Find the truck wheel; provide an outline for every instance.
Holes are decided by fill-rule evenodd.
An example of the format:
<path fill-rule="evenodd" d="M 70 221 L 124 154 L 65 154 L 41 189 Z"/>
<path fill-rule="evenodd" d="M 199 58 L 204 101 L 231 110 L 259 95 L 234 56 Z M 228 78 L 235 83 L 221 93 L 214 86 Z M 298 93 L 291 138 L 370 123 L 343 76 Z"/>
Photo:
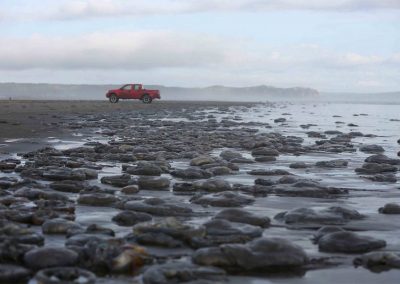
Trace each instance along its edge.
<path fill-rule="evenodd" d="M 119 100 L 119 98 L 114 94 L 112 94 L 109 99 L 110 103 L 117 103 Z"/>
<path fill-rule="evenodd" d="M 142 102 L 146 104 L 150 104 L 152 101 L 152 99 L 149 95 L 145 94 L 142 98 Z"/>

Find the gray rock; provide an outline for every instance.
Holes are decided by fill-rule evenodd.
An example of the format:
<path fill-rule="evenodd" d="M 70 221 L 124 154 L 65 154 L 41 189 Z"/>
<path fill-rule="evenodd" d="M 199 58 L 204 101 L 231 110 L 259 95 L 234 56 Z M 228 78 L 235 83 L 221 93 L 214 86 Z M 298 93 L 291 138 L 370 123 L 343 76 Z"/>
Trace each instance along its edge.
<path fill-rule="evenodd" d="M 316 167 L 327 168 L 343 168 L 347 167 L 349 161 L 341 159 L 335 159 L 337 160 L 323 161 L 316 162 Z"/>
<path fill-rule="evenodd" d="M 216 162 L 216 159 L 214 157 L 208 156 L 200 156 L 195 158 L 190 161 L 190 166 L 201 166 L 206 164 L 210 164 Z"/>
<path fill-rule="evenodd" d="M 204 235 L 205 231 L 204 227 L 195 228 L 195 227 L 185 224 L 173 217 L 169 217 L 154 223 L 144 223 L 135 225 L 133 229 L 133 235 L 129 236 L 129 239 L 134 240 L 140 244 L 146 245 L 166 247 L 174 248 L 175 247 L 181 247 L 191 244 L 191 239 L 196 237 L 200 237 Z"/>
<path fill-rule="evenodd" d="M 272 180 L 265 179 L 259 178 L 257 179 L 253 182 L 257 185 L 267 186 L 271 186 L 275 184 Z"/>
<path fill-rule="evenodd" d="M 74 193 L 78 193 L 83 189 L 88 186 L 87 184 L 81 181 L 68 180 L 65 180 L 56 182 L 50 184 L 50 188 L 51 188 L 57 191 Z"/>
<path fill-rule="evenodd" d="M 210 267 L 200 266 L 193 264 L 185 262 L 174 262 L 158 265 L 154 265 L 145 271 L 142 278 L 144 284 L 158 284 L 181 283 L 204 283 L 202 284 L 211 283 L 218 283 L 225 280 L 225 272 L 222 270 L 214 267 Z"/>
<path fill-rule="evenodd" d="M 272 162 L 277 160 L 275 156 L 256 156 L 255 159 L 256 162 Z"/>
<path fill-rule="evenodd" d="M 152 216 L 149 214 L 140 212 L 128 211 L 124 211 L 119 213 L 112 218 L 112 221 L 116 223 L 121 226 L 132 226 L 138 224 L 136 223 L 144 222 L 152 220 Z"/>
<path fill-rule="evenodd" d="M 24 257 L 24 261 L 26 266 L 34 270 L 39 270 L 44 268 L 66 266 L 73 266 L 77 264 L 79 257 L 76 252 L 66 248 L 44 247 L 40 248 L 34 249 L 26 253 Z"/>
<path fill-rule="evenodd" d="M 284 186 L 280 184 L 273 187 L 273 191 L 278 195 L 291 196 L 296 196 L 316 198 L 326 198 L 334 196 L 347 194 L 349 190 L 339 188 L 322 186 L 312 181 L 305 180 L 301 181 L 297 180 L 299 181 Z M 287 178 L 286 183 L 291 182 Z"/>
<path fill-rule="evenodd" d="M 139 188 L 135 185 L 128 185 L 130 186 L 123 187 L 121 190 L 122 193 L 127 194 L 134 194 L 139 192 Z"/>
<path fill-rule="evenodd" d="M 274 149 L 265 147 L 260 147 L 262 148 L 257 148 L 251 151 L 252 156 L 272 156 L 274 157 L 279 156 L 280 152 Z"/>
<path fill-rule="evenodd" d="M 220 153 L 220 157 L 224 159 L 225 160 L 230 161 L 236 159 L 242 159 L 243 157 L 241 153 L 229 150 L 225 150 Z"/>
<path fill-rule="evenodd" d="M 345 223 L 351 220 L 359 220 L 365 217 L 355 210 L 353 210 L 342 207 L 335 206 L 324 209 L 319 210 L 315 210 L 310 208 L 299 208 L 277 214 L 274 218 L 285 223 L 289 225 L 306 225 L 310 226 L 331 225 L 340 225 Z"/>
<path fill-rule="evenodd" d="M 196 251 L 192 257 L 194 262 L 201 265 L 219 266 L 230 271 L 241 272 L 255 271 L 272 272 L 279 268 L 280 271 L 285 270 L 289 271 L 295 268 L 302 267 L 308 263 L 308 257 L 302 248 L 284 239 L 278 238 L 258 238 L 246 244 L 228 244 L 210 248 L 203 248 Z"/>
<path fill-rule="evenodd" d="M 400 269 L 400 255 L 396 253 L 392 252 L 371 252 L 355 258 L 353 262 L 356 267 L 362 266 L 374 272 L 380 272 L 388 270 L 395 268 Z"/>
<path fill-rule="evenodd" d="M 44 239 L 43 235 L 35 232 L 31 229 L 24 226 L 11 223 L 7 223 L 5 224 L 1 224 L 0 229 L 0 243 L 6 243 L 7 239 L 18 244 L 22 244 L 35 245 L 42 246 L 44 243 Z"/>
<path fill-rule="evenodd" d="M 121 174 L 123 175 L 111 176 L 105 176 L 101 178 L 101 183 L 111 185 L 117 187 L 126 187 L 126 186 L 134 184 L 135 182 L 129 174 Z"/>
<path fill-rule="evenodd" d="M 365 174 L 371 174 L 390 173 L 397 172 L 398 170 L 396 166 L 388 164 L 376 163 L 364 163 L 361 168 L 356 168 L 355 171 L 356 173 Z"/>
<path fill-rule="evenodd" d="M 162 177 L 140 177 L 138 181 L 139 189 L 142 190 L 144 189 L 149 190 L 163 190 L 168 189 L 170 184 L 170 180 L 168 178 Z"/>
<path fill-rule="evenodd" d="M 29 199 L 30 200 L 36 200 L 40 199 L 49 200 L 53 200 L 68 201 L 68 197 L 60 193 L 42 190 L 40 189 L 35 189 L 26 187 L 22 187 L 14 192 L 14 196 L 17 197 L 24 197 Z"/>
<path fill-rule="evenodd" d="M 325 226 L 318 229 L 318 230 L 313 236 L 313 243 L 317 244 L 320 238 L 327 234 L 335 232 L 344 232 L 345 230 L 340 227 L 336 226 Z"/>
<path fill-rule="evenodd" d="M 31 272 L 27 269 L 21 266 L 8 264 L 0 264 L 0 283 L 26 283 L 30 276 Z"/>
<path fill-rule="evenodd" d="M 250 159 L 242 157 L 243 158 L 235 158 L 229 161 L 232 163 L 239 164 L 251 164 L 256 163 L 251 159 Z"/>
<path fill-rule="evenodd" d="M 238 207 L 246 205 L 254 202 L 254 198 L 249 197 L 235 192 L 229 191 L 224 191 L 219 193 L 194 196 L 189 200 L 193 203 L 198 204 L 206 206 L 225 207 Z"/>
<path fill-rule="evenodd" d="M 284 118 L 278 118 L 273 120 L 275 121 L 273 122 L 277 123 L 281 123 L 286 122 L 286 119 Z"/>
<path fill-rule="evenodd" d="M 43 172 L 42 176 L 44 179 L 51 180 L 58 180 L 56 181 L 65 180 L 78 180 L 82 181 L 86 179 L 86 175 L 84 171 L 80 170 L 72 170 L 68 168 L 50 168 Z"/>
<path fill-rule="evenodd" d="M 200 191 L 215 192 L 228 191 L 232 189 L 230 183 L 224 180 L 218 178 L 214 178 L 212 179 L 211 179 L 199 181 L 194 182 L 193 185 L 194 189 Z"/>
<path fill-rule="evenodd" d="M 377 174 L 370 176 L 363 176 L 363 178 L 365 178 L 375 182 L 380 182 L 395 183 L 397 182 L 397 178 L 395 174 L 389 174 L 391 173 L 387 174 Z"/>
<path fill-rule="evenodd" d="M 279 169 L 271 170 L 266 170 L 258 169 L 256 170 L 252 170 L 248 172 L 248 174 L 253 175 L 258 175 L 271 176 L 288 175 L 293 175 L 287 171 Z"/>
<path fill-rule="evenodd" d="M 91 206 L 109 206 L 113 204 L 118 200 L 114 195 L 103 193 L 94 193 L 92 194 L 81 194 L 78 199 L 77 201 L 79 204 Z"/>
<path fill-rule="evenodd" d="M 379 213 L 386 214 L 400 214 L 400 205 L 395 203 L 387 203 L 389 204 L 385 204 L 384 207 L 379 208 Z"/>
<path fill-rule="evenodd" d="M 37 272 L 35 279 L 37 283 L 50 284 L 60 283 L 61 284 L 71 283 L 88 284 L 94 284 L 96 281 L 96 276 L 90 271 L 75 267 L 58 267 L 52 268 L 43 269 Z"/>
<path fill-rule="evenodd" d="M 199 236 L 195 236 L 191 238 L 191 246 L 196 248 L 201 247 L 206 247 L 213 246 L 230 243 L 245 243 L 253 239 L 261 236 L 263 231 L 260 227 L 242 223 L 233 222 L 223 219 L 213 219 L 203 224 L 205 228 L 205 235 Z"/>
<path fill-rule="evenodd" d="M 302 169 L 310 167 L 304 162 L 294 162 L 296 163 L 291 163 L 289 166 L 289 168 L 296 169 Z"/>
<path fill-rule="evenodd" d="M 378 145 L 364 145 L 359 148 L 359 150 L 362 152 L 367 153 L 371 153 L 376 154 L 381 153 L 385 151 L 383 147 Z"/>
<path fill-rule="evenodd" d="M 70 230 L 78 230 L 83 228 L 78 224 L 72 221 L 71 221 L 64 219 L 58 218 L 54 218 L 56 219 L 52 219 L 48 220 L 42 224 L 42 230 L 44 234 L 65 234 Z"/>
<path fill-rule="evenodd" d="M 265 228 L 269 227 L 271 221 L 269 217 L 265 216 L 258 216 L 250 212 L 237 208 L 229 208 L 221 211 L 213 218 L 218 219 L 222 219 L 227 220 L 233 222 L 249 224 L 255 226 L 259 226 Z"/>
<path fill-rule="evenodd" d="M 192 209 L 188 207 L 171 203 L 159 198 L 149 198 L 142 201 L 129 201 L 124 204 L 124 210 L 130 210 L 147 213 L 158 216 L 189 216 L 193 214 Z"/>
<path fill-rule="evenodd" d="M 183 169 L 171 171 L 171 173 L 170 173 L 172 176 L 184 179 L 206 179 L 211 177 L 212 175 L 211 173 L 205 170 L 196 168 L 186 168 L 188 169 Z"/>
<path fill-rule="evenodd" d="M 367 236 L 362 236 L 352 232 L 344 231 L 346 232 L 335 232 L 327 234 L 321 237 L 318 242 L 319 249 L 320 251 L 329 252 L 354 253 L 363 253 L 382 248 L 386 246 L 386 241 Z"/>
<path fill-rule="evenodd" d="M 381 154 L 375 154 L 377 155 L 373 155 L 365 159 L 365 162 L 370 163 L 386 164 L 393 165 L 400 165 L 400 159 L 394 159 L 390 158 L 385 155 Z"/>
<path fill-rule="evenodd" d="M 230 168 L 223 166 L 217 166 L 215 167 L 209 168 L 207 169 L 213 176 L 228 175 L 232 173 L 232 170 Z"/>
<path fill-rule="evenodd" d="M 160 176 L 162 173 L 162 169 L 157 165 L 153 163 L 142 161 L 138 163 L 136 167 L 128 167 L 126 170 L 127 173 L 135 175 L 157 176 Z"/>

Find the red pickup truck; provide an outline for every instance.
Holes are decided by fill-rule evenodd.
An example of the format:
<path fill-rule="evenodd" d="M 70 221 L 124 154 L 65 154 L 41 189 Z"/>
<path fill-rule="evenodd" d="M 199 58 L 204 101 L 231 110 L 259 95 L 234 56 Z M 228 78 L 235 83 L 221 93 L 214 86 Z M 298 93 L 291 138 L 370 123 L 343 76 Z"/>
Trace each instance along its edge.
<path fill-rule="evenodd" d="M 121 99 L 138 99 L 142 100 L 142 102 L 147 104 L 151 103 L 154 99 L 161 99 L 159 90 L 152 90 L 144 89 L 142 84 L 127 84 L 118 89 L 109 90 L 106 95 L 106 97 L 110 99 L 108 100 L 112 103 L 116 103 Z"/>

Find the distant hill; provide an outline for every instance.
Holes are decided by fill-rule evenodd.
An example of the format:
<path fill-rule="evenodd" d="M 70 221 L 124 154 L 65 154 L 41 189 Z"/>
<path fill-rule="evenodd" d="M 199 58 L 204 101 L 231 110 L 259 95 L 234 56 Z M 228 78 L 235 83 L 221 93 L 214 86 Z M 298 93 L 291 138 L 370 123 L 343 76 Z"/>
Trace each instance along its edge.
<path fill-rule="evenodd" d="M 392 103 L 400 104 L 400 91 L 398 92 L 393 92 L 371 93 L 339 93 L 321 92 L 320 96 L 320 100 L 332 102 L 352 102 L 375 103 L 381 103 L 385 104 Z"/>
<path fill-rule="evenodd" d="M 248 87 L 236 87 L 214 86 L 199 88 L 169 87 L 158 85 L 144 85 L 149 89 L 160 89 L 162 99 L 169 100 L 190 100 L 239 101 L 265 101 L 269 100 L 273 101 L 292 100 L 314 100 L 319 97 L 319 93 L 316 89 L 299 87 L 289 88 L 278 88 L 264 85 Z M 50 100 L 100 100 L 105 99 L 105 93 L 110 89 L 115 89 L 122 85 L 91 85 L 47 84 L 15 83 L 0 83 L 0 99 L 27 99 Z"/>

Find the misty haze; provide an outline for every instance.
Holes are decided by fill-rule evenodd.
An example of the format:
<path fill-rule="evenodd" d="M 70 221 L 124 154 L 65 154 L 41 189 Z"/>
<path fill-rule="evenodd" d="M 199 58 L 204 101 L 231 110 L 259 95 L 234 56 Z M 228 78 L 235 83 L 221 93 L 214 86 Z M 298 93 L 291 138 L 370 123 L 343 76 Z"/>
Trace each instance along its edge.
<path fill-rule="evenodd" d="M 119 284 L 192 283 L 275 284 L 398 283 L 400 276 L 400 133 L 400 2 L 391 0 L 342 0 L 338 1 L 272 0 L 268 1 L 248 0 L 131 0 L 2 0 L 0 8 L 0 283 L 83 284 L 104 283 Z"/>

